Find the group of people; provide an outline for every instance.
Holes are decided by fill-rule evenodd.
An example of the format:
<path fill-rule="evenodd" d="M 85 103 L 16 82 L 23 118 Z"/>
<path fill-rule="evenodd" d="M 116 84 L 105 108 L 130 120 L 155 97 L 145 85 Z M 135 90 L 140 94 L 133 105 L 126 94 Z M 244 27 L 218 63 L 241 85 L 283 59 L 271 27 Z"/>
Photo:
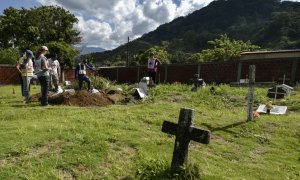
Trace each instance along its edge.
<path fill-rule="evenodd" d="M 22 94 L 25 103 L 30 103 L 30 83 L 32 79 L 38 80 L 41 86 L 41 106 L 48 106 L 48 91 L 51 90 L 53 85 L 54 87 L 53 91 L 58 92 L 58 87 L 60 72 L 60 65 L 57 59 L 57 55 L 54 54 L 50 59 L 47 59 L 46 55 L 49 54 L 49 49 L 45 46 L 41 46 L 38 52 L 36 58 L 31 50 L 26 50 L 23 55 L 18 61 L 16 66 L 21 76 L 21 82 Z"/>
<path fill-rule="evenodd" d="M 41 106 L 48 106 L 48 94 L 49 90 L 53 90 L 54 92 L 58 92 L 58 86 L 60 74 L 60 64 L 58 58 L 56 54 L 52 55 L 50 59 L 45 56 L 49 54 L 49 49 L 45 46 L 41 46 L 38 52 L 36 58 L 31 50 L 26 50 L 22 56 L 17 63 L 16 67 L 20 73 L 21 79 L 21 83 L 22 95 L 24 98 L 24 102 L 27 103 L 31 101 L 30 92 L 30 84 L 31 80 L 38 80 L 40 84 L 41 88 Z M 77 65 L 75 71 L 75 78 L 78 80 L 79 90 L 82 90 L 83 86 L 83 82 L 86 82 L 88 90 L 91 90 L 91 81 L 87 74 L 87 69 L 92 71 L 97 72 L 96 68 L 88 64 L 86 59 L 84 59 L 79 63 Z M 158 69 L 161 63 L 159 59 L 156 58 L 154 52 L 149 53 L 147 70 L 148 74 L 152 83 L 157 83 L 157 76 Z"/>

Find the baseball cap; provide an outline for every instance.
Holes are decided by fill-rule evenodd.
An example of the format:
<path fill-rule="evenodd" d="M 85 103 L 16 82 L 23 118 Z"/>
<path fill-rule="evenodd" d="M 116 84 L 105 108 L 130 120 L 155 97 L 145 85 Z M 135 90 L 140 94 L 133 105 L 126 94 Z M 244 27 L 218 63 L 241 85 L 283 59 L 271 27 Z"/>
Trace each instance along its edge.
<path fill-rule="evenodd" d="M 43 50 L 48 51 L 50 50 L 46 47 L 48 46 L 41 46 L 42 47 L 39 49 Z"/>
<path fill-rule="evenodd" d="M 34 58 L 33 52 L 30 50 L 26 50 L 25 52 L 27 57 L 32 58 Z"/>
<path fill-rule="evenodd" d="M 150 56 L 154 56 L 154 52 L 150 52 L 149 55 Z"/>

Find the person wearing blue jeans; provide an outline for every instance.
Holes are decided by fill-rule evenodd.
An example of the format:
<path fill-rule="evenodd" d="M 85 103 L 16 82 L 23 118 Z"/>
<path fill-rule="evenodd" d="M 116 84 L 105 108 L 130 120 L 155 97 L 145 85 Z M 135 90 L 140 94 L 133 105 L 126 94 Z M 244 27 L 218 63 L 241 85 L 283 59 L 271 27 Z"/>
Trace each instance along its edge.
<path fill-rule="evenodd" d="M 29 103 L 31 98 L 30 97 L 30 82 L 33 76 L 34 69 L 33 66 L 33 62 L 34 56 L 31 50 L 26 50 L 23 55 L 23 57 L 21 57 L 16 66 L 21 75 L 22 81 L 22 85 L 21 83 L 22 89 L 22 95 L 24 98 L 24 103 Z"/>
<path fill-rule="evenodd" d="M 79 74 L 78 77 L 79 85 L 79 89 L 82 90 L 83 81 L 85 81 L 87 83 L 88 89 L 89 91 L 91 88 L 91 84 L 90 86 L 91 82 L 88 76 L 87 75 Z"/>
<path fill-rule="evenodd" d="M 87 60 L 84 59 L 83 61 L 76 66 L 75 73 L 75 77 L 78 81 L 79 85 L 79 90 L 82 90 L 83 81 L 87 82 L 88 90 L 91 90 L 91 83 L 90 79 L 87 75 L 87 71 L 86 70 L 87 68 L 92 71 L 97 72 L 96 68 L 92 66 L 87 63 Z"/>
<path fill-rule="evenodd" d="M 40 83 L 41 87 L 41 95 L 42 93 L 41 100 L 41 105 L 43 106 L 47 106 L 48 104 L 48 95 L 49 89 L 48 91 L 49 87 L 49 77 L 45 76 L 38 76 L 38 79 Z"/>
<path fill-rule="evenodd" d="M 45 56 L 49 51 L 47 47 L 46 46 L 42 46 L 39 50 L 37 60 L 36 58 L 35 65 L 36 75 L 37 75 L 39 82 L 41 86 L 41 95 L 42 93 L 41 100 L 41 105 L 43 106 L 47 106 L 48 104 L 48 95 L 49 83 L 49 79 L 50 75 L 49 72 L 51 69 L 48 64 L 48 61 L 46 57 Z"/>

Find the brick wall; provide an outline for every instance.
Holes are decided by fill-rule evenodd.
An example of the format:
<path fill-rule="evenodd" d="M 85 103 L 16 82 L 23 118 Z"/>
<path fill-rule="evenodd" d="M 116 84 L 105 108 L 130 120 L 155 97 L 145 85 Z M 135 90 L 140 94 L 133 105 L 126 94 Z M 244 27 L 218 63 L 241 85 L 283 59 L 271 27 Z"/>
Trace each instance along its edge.
<path fill-rule="evenodd" d="M 73 69 L 66 69 L 68 70 L 64 70 L 64 76 L 65 80 L 71 81 L 75 81 L 75 70 Z M 61 78 L 62 80 L 62 77 Z"/>
<path fill-rule="evenodd" d="M 20 74 L 16 68 L 15 66 L 7 65 L 0 65 L 0 84 L 20 84 Z M 65 78 L 65 80 L 74 81 L 75 81 L 75 78 L 74 69 L 66 69 L 68 70 L 64 70 Z"/>
<path fill-rule="evenodd" d="M 200 78 L 202 78 L 208 83 L 216 82 L 217 83 L 226 83 L 235 82 L 239 79 L 245 79 L 249 72 L 249 65 L 256 64 L 256 82 L 265 82 L 278 81 L 282 80 L 285 74 L 286 83 L 293 85 L 298 82 L 300 84 L 300 58 L 295 58 L 282 59 L 262 60 L 263 59 L 256 60 L 238 61 L 214 63 L 208 63 L 189 65 L 162 65 L 157 76 L 159 83 L 171 83 L 175 82 L 188 83 L 194 75 L 200 73 Z M 99 70 L 100 75 L 113 81 L 117 81 L 119 83 L 137 83 L 146 73 L 146 66 L 140 66 L 138 67 L 104 67 Z M 17 84 L 20 82 L 16 68 L 13 66 L 0 66 L 0 84 Z M 65 80 L 75 81 L 74 69 L 69 69 L 64 71 L 65 76 Z M 291 82 L 294 77 L 295 82 Z M 240 63 L 240 69 L 238 68 Z"/>
<path fill-rule="evenodd" d="M 0 66 L 0 84 L 16 84 L 20 83 L 21 79 L 20 81 L 20 74 L 16 68 L 15 66 L 8 66 L 2 65 L 4 66 Z"/>
<path fill-rule="evenodd" d="M 249 65 L 253 65 L 252 64 L 256 66 L 256 76 L 255 81 L 260 82 L 266 82 L 277 81 L 281 79 L 285 76 L 287 80 L 291 80 L 292 66 L 292 61 L 279 60 L 275 62 L 273 61 L 252 62 L 247 62 L 243 63 L 242 68 L 241 80 L 242 79 L 244 79 L 249 73 Z"/>
<path fill-rule="evenodd" d="M 223 62 L 221 63 L 216 63 L 202 64 L 200 68 L 200 77 L 202 77 L 203 78 L 205 82 L 210 83 L 215 82 L 219 84 L 220 83 L 226 83 L 235 82 L 237 79 L 237 68 L 238 62 Z"/>
<path fill-rule="evenodd" d="M 171 65 L 167 66 L 163 67 L 165 68 L 160 68 L 166 70 L 163 72 L 167 71 L 167 77 L 164 76 L 164 80 L 166 80 L 162 82 L 166 82 L 170 83 L 177 82 L 185 83 L 189 82 L 189 80 L 193 78 L 194 74 L 197 74 L 198 72 L 198 65 Z M 164 74 L 166 73 L 161 73 Z"/>
<path fill-rule="evenodd" d="M 235 82 L 239 79 L 244 79 L 248 77 L 250 65 L 256 65 L 256 82 L 263 82 L 282 81 L 284 74 L 286 79 L 285 83 L 292 84 L 291 79 L 292 79 L 293 67 L 295 70 L 295 82 L 300 82 L 300 59 L 290 58 L 285 59 L 281 58 L 282 59 L 264 60 L 260 59 L 243 61 L 235 61 L 212 63 L 208 63 L 189 65 L 162 65 L 158 73 L 158 81 L 162 83 L 171 83 L 175 82 L 188 83 L 192 77 L 193 78 L 194 74 L 200 74 L 200 78 L 202 78 L 208 83 L 226 83 Z M 131 83 L 138 82 L 139 79 L 145 75 L 146 67 L 143 66 L 139 67 L 109 67 L 101 68 L 100 71 L 101 76 L 108 78 L 108 79 L 117 81 L 119 83 Z M 241 64 L 240 75 L 239 72 L 239 64 Z M 294 65 L 294 61 L 297 61 L 296 66 Z"/>

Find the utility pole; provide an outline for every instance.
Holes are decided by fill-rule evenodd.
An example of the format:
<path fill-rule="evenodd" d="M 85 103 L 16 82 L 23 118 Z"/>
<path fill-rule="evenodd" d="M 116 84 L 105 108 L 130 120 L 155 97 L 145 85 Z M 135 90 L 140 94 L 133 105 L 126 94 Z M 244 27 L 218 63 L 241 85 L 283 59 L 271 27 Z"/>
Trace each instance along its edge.
<path fill-rule="evenodd" d="M 129 35 L 128 38 L 126 49 L 127 47 L 126 53 L 127 51 L 126 58 L 126 65 L 128 68 L 129 64 L 129 47 L 128 49 L 129 43 Z"/>

